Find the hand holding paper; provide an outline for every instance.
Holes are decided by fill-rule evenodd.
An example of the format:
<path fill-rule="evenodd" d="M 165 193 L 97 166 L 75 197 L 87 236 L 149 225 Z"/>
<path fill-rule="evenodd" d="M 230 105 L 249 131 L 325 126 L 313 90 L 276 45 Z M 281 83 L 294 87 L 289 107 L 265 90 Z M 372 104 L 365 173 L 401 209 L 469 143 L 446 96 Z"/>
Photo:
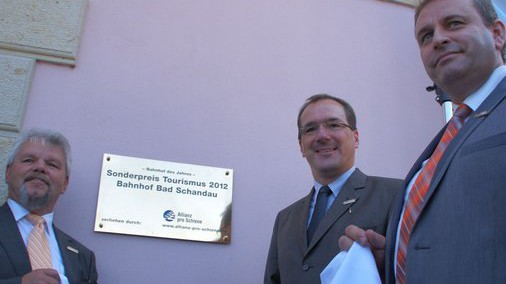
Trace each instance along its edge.
<path fill-rule="evenodd" d="M 361 245 L 355 242 L 348 252 L 343 251 L 336 256 L 323 271 L 320 276 L 322 284 L 336 284 L 340 283 L 355 284 L 381 284 L 381 280 L 379 275 L 374 257 L 369 247 Z"/>

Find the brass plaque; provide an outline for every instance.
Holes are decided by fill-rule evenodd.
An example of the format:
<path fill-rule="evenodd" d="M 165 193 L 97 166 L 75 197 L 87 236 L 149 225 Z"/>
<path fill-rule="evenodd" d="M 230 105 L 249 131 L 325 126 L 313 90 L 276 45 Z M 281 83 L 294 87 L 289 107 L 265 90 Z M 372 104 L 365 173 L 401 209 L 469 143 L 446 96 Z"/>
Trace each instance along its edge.
<path fill-rule="evenodd" d="M 229 169 L 145 159 L 108 154 L 104 154 L 103 159 L 95 224 L 95 231 L 102 232 L 209 242 L 222 243 L 229 243 L 231 239 L 231 216 L 233 184 L 233 170 Z"/>

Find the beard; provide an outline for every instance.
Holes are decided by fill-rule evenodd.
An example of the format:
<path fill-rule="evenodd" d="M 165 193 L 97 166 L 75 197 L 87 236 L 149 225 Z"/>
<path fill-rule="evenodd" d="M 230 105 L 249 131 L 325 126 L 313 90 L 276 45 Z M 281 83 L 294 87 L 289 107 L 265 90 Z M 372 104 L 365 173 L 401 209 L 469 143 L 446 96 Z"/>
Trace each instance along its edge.
<path fill-rule="evenodd" d="M 20 199 L 19 202 L 23 207 L 29 211 L 38 210 L 43 208 L 47 206 L 49 202 L 49 195 L 50 189 L 42 196 L 30 196 L 27 192 L 25 185 L 22 185 L 19 192 Z"/>

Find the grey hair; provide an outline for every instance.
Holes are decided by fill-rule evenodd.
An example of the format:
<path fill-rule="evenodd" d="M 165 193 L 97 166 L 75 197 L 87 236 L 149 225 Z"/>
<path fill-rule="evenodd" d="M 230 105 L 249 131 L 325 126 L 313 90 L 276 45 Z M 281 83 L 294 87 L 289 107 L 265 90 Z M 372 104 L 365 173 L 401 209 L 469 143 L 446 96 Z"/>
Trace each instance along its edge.
<path fill-rule="evenodd" d="M 34 128 L 23 132 L 18 136 L 9 154 L 7 161 L 7 167 L 10 167 L 23 144 L 29 141 L 37 142 L 54 147 L 58 147 L 62 149 L 64 153 L 66 162 L 66 177 L 70 177 L 72 159 L 71 154 L 71 147 L 66 137 L 62 134 L 56 131 L 51 130 L 47 129 Z"/>

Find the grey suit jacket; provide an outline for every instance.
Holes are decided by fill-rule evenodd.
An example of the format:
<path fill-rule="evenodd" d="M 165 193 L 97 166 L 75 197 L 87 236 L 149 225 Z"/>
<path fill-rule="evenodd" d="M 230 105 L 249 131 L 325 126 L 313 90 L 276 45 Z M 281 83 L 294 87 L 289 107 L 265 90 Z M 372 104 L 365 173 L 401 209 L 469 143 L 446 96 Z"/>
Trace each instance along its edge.
<path fill-rule="evenodd" d="M 21 277 L 32 270 L 30 265 L 29 256 L 11 210 L 6 202 L 0 208 L 0 284 L 21 283 Z M 71 284 L 80 283 L 97 283 L 97 274 L 94 253 L 78 242 L 57 228 L 53 226 L 62 257 L 65 270 L 65 274 Z"/>
<path fill-rule="evenodd" d="M 446 150 L 439 163 L 432 181 L 421 213 L 413 228 L 407 250 L 406 268 L 407 283 L 504 283 L 506 279 L 506 95 L 506 79 L 504 79 L 468 120 Z M 394 274 L 394 265 L 396 233 L 403 202 L 402 197 L 396 201 L 391 213 L 387 233 L 386 262 L 386 283 L 395 283 Z M 409 182 L 425 160 L 430 156 L 443 133 L 443 129 L 425 150 L 406 177 L 405 183 Z"/>
<path fill-rule="evenodd" d="M 393 200 L 401 188 L 402 180 L 368 176 L 357 169 L 345 184 L 322 220 L 310 244 L 307 244 L 306 228 L 310 202 L 314 189 L 305 197 L 279 212 L 275 221 L 273 233 L 265 271 L 264 283 L 308 284 L 315 283 L 320 283 L 320 274 L 334 256 L 339 253 L 338 238 L 344 234 L 344 230 L 348 225 L 353 224 L 366 229 L 373 229 L 378 232 L 384 233 L 386 229 L 388 211 Z M 343 202 L 352 199 L 356 199 L 356 203 L 343 204 Z"/>

